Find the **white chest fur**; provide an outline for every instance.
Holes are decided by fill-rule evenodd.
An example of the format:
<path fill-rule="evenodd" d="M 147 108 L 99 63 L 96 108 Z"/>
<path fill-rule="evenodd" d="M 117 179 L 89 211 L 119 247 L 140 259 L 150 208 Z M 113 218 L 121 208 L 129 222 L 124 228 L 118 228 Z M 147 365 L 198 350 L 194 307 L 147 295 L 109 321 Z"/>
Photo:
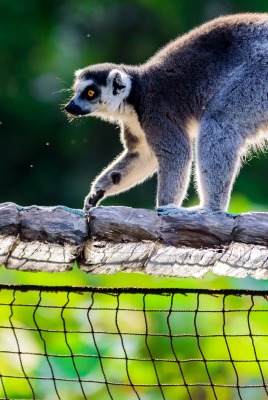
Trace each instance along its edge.
<path fill-rule="evenodd" d="M 150 160 L 150 162 L 155 164 L 155 168 L 157 168 L 157 160 L 154 153 L 152 149 L 149 145 L 147 141 L 146 136 L 138 120 L 138 118 L 135 112 L 132 112 L 124 118 L 122 118 L 123 121 L 127 126 L 131 132 L 131 133 L 136 139 L 136 146 L 135 148 L 142 158 Z M 121 139 L 124 141 L 124 138 Z"/>

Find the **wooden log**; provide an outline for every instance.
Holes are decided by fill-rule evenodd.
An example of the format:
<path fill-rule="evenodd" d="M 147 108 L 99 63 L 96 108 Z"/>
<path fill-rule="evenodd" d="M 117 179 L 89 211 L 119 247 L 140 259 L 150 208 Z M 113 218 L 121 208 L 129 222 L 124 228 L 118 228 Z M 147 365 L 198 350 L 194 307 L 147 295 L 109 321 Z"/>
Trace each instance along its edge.
<path fill-rule="evenodd" d="M 137 243 L 117 243 L 93 240 L 86 243 L 84 254 L 84 262 L 79 263 L 81 269 L 91 273 L 112 274 L 120 271 L 127 272 L 140 272 L 156 276 L 164 276 L 185 278 L 187 277 L 202 278 L 209 272 L 219 275 L 240 278 L 244 278 L 250 276 L 256 279 L 268 279 L 268 248 L 263 246 L 252 245 L 234 242 L 229 245 L 222 248 L 199 248 L 166 246 L 158 243 L 149 242 Z"/>
<path fill-rule="evenodd" d="M 227 213 L 220 213 L 216 214 L 208 213 L 203 214 L 195 213 L 182 213 L 159 216 L 155 211 L 144 209 L 135 209 L 127 207 L 98 207 L 90 212 L 90 231 L 92 236 L 104 240 L 116 242 L 151 240 L 175 246 L 207 247 L 223 245 L 232 242 L 234 239 L 233 233 L 236 226 L 236 217 Z"/>
<path fill-rule="evenodd" d="M 158 276 L 196 277 L 201 278 L 208 272 L 226 276 L 241 277 L 251 276 L 257 279 L 268 279 L 268 213 L 250 213 L 239 215 L 233 215 L 226 213 L 176 213 L 168 215 L 158 215 L 155 211 L 143 209 L 134 209 L 126 207 L 99 207 L 92 209 L 88 215 L 79 210 L 73 210 L 63 206 L 51 207 L 42 207 L 32 206 L 24 208 L 11 203 L 0 204 L 0 263 L 11 269 L 38 271 L 60 272 L 71 269 L 75 259 L 83 270 L 92 273 L 141 272 Z"/>
<path fill-rule="evenodd" d="M 90 214 L 90 231 L 92 235 L 100 239 L 116 242 L 148 240 L 158 241 L 167 244 L 175 246 L 183 246 L 199 248 L 225 245 L 234 241 L 251 244 L 256 244 L 268 246 L 268 213 L 248 213 L 237 215 L 223 212 L 215 213 L 180 213 L 160 216 L 154 211 L 143 209 L 134 209 L 126 207 L 97 207 Z"/>
<path fill-rule="evenodd" d="M 79 213 L 64 207 L 42 207 L 32 206 L 23 208 L 11 203 L 5 203 L 0 206 L 0 260 L 7 268 L 20 270 L 35 271 L 59 272 L 68 270 L 72 268 L 74 262 L 80 254 L 84 243 L 88 236 L 88 225 L 86 217 L 83 213 Z"/>
<path fill-rule="evenodd" d="M 19 212 L 15 205 L 11 203 L 5 203 L 0 205 L 0 265 L 2 264 L 6 265 L 11 251 L 17 239 L 18 234 L 19 230 Z"/>
<path fill-rule="evenodd" d="M 260 212 L 262 213 L 248 213 L 242 214 L 236 217 L 236 225 L 234 235 L 234 241 L 240 242 L 252 244 L 252 243 L 261 245 L 268 246 L 268 213 Z"/>

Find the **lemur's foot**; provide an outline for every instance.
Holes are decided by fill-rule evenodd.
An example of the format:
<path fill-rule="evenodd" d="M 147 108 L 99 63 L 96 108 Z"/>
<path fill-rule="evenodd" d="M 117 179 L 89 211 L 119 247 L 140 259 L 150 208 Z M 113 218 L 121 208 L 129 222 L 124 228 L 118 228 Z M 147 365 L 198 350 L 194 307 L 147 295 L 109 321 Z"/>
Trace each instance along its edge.
<path fill-rule="evenodd" d="M 83 210 L 86 211 L 88 211 L 97 205 L 98 202 L 104 197 L 105 191 L 103 190 L 99 190 L 95 192 L 88 195 L 85 199 Z"/>

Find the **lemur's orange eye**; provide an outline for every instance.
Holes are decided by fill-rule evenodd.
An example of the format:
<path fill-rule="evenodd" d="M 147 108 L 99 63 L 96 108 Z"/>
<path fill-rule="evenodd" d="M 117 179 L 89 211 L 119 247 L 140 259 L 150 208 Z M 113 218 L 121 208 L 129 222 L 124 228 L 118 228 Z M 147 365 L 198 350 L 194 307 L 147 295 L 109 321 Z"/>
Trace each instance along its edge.
<path fill-rule="evenodd" d="M 93 97 L 95 93 L 94 90 L 90 89 L 90 91 L 89 89 L 87 93 L 89 97 Z"/>

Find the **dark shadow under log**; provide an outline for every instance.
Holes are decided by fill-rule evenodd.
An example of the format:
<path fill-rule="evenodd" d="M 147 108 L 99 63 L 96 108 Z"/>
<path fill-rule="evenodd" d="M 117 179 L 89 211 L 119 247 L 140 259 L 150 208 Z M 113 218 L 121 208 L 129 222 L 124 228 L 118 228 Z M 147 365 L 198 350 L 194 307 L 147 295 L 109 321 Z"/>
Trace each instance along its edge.
<path fill-rule="evenodd" d="M 268 279 L 268 213 L 249 213 L 238 215 L 233 215 L 226 213 L 182 213 L 158 216 L 155 211 L 125 207 L 96 207 L 88 214 L 62 206 L 50 207 L 29 206 L 24 208 L 11 203 L 0 204 L 0 263 L 11 269 L 56 272 L 65 271 L 72 268 L 74 261 L 85 271 L 93 273 L 114 273 L 118 271 L 149 273 L 153 275 L 187 277 L 202 277 L 209 271 L 220 275 L 240 277 L 251 276 L 257 279 Z"/>

